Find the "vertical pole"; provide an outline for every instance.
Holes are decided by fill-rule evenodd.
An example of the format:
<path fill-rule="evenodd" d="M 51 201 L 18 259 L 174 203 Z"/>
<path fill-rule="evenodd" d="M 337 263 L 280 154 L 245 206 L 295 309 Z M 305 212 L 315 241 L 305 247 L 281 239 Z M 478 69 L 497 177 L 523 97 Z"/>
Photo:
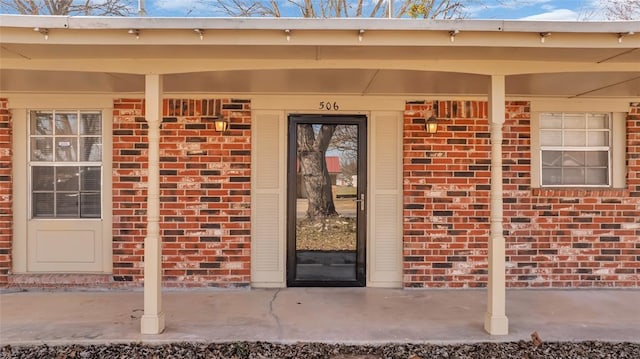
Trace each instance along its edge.
<path fill-rule="evenodd" d="M 162 76 L 155 74 L 145 75 L 145 115 L 148 126 L 148 179 L 147 202 L 147 233 L 144 244 L 144 313 L 141 320 L 141 334 L 160 334 L 164 329 L 165 325 L 161 294 L 162 264 L 161 260 L 162 244 L 159 228 L 160 211 L 159 206 L 159 196 L 160 192 L 159 159 L 160 128 L 162 112 Z"/>
<path fill-rule="evenodd" d="M 489 274 L 488 279 L 488 286 L 487 311 L 485 315 L 485 330 L 492 335 L 508 335 L 508 320 L 506 313 L 505 266 L 505 240 L 503 236 L 503 196 L 502 173 L 502 140 L 503 136 L 502 129 L 505 119 L 505 75 L 492 75 L 489 93 L 489 120 L 491 136 L 491 181 L 490 204 L 490 233 L 488 259 Z"/>

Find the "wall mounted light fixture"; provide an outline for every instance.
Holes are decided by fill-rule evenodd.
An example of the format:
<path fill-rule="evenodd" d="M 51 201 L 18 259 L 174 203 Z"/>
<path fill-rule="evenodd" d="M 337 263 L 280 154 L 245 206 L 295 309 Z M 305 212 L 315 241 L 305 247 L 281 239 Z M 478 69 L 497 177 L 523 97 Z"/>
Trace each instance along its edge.
<path fill-rule="evenodd" d="M 427 119 L 425 121 L 425 128 L 426 132 L 430 134 L 434 134 L 437 133 L 438 127 L 437 121 L 436 117 L 432 115 Z"/>
<path fill-rule="evenodd" d="M 228 128 L 229 124 L 228 120 L 222 115 L 219 114 L 215 120 L 214 123 L 214 128 L 216 132 L 226 132 Z"/>

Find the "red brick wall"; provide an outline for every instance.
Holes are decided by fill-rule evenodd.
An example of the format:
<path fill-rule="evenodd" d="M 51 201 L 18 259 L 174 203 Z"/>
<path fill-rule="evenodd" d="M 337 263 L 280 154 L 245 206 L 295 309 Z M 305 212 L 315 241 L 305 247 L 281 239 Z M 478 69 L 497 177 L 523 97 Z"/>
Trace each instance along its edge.
<path fill-rule="evenodd" d="M 11 257 L 12 245 L 12 226 L 13 222 L 12 205 L 12 130 L 11 115 L 8 109 L 8 100 L 5 98 L 0 98 L 0 285 L 5 285 L 8 280 L 8 275 L 11 269 L 12 261 Z"/>
<path fill-rule="evenodd" d="M 160 151 L 161 199 L 161 234 L 163 242 L 163 281 L 166 286 L 247 286 L 250 282 L 250 187 L 251 115 L 249 101 L 232 99 L 196 100 L 164 99 Z M 144 118 L 144 102 L 137 99 L 121 99 L 114 102 L 113 149 L 114 281 L 139 283 L 143 276 L 143 244 L 146 231 L 147 128 Z M 213 131 L 213 120 L 218 112 L 230 120 L 230 129 L 224 135 Z"/>
<path fill-rule="evenodd" d="M 627 287 L 640 286 L 640 104 L 633 104 L 627 121 L 627 150 L 628 190 L 543 190 L 530 188 L 530 111 L 528 102 L 507 102 L 503 147 L 504 205 L 507 266 L 507 285 L 514 287 Z M 489 232 L 490 146 L 486 102 L 469 101 L 407 102 L 404 125 L 404 282 L 406 287 L 485 287 L 487 279 L 487 243 Z M 423 129 L 424 118 L 428 118 L 436 103 L 439 131 L 436 135 L 427 135 Z"/>

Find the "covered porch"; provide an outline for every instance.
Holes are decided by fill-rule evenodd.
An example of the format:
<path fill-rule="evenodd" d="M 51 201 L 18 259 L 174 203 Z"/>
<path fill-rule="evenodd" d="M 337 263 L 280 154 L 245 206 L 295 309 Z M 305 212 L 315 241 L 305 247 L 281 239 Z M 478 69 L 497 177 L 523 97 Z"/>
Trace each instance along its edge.
<path fill-rule="evenodd" d="M 640 95 L 639 40 L 628 28 L 638 24 L 521 24 L 501 21 L 473 22 L 396 23 L 375 21 L 332 22 L 284 21 L 196 20 L 113 19 L 106 24 L 94 19 L 66 18 L 18 19 L 3 16 L 2 91 L 22 96 L 40 92 L 58 95 L 85 93 L 136 94 L 145 98 L 145 115 L 149 128 L 147 223 L 144 260 L 144 306 L 132 309 L 123 329 L 129 334 L 131 319 L 142 320 L 142 333 L 152 335 L 166 332 L 159 340 L 170 340 L 172 328 L 185 324 L 204 332 L 176 331 L 177 339 L 205 340 L 214 320 L 201 325 L 183 321 L 210 318 L 201 314 L 208 312 L 219 319 L 222 311 L 232 316 L 218 326 L 220 337 L 253 340 L 338 340 L 346 336 L 323 337 L 337 326 L 358 333 L 367 321 L 377 321 L 381 312 L 390 311 L 387 318 L 397 318 L 403 308 L 413 308 L 405 320 L 417 319 L 412 330 L 398 328 L 394 337 L 388 333 L 388 321 L 383 320 L 364 326 L 377 330 L 352 340 L 454 340 L 461 335 L 459 323 L 469 335 L 468 340 L 487 340 L 478 328 L 484 327 L 490 334 L 505 335 L 509 333 L 507 301 L 515 303 L 511 319 L 530 315 L 531 306 L 545 305 L 558 306 L 542 292 L 533 304 L 531 292 L 512 292 L 513 300 L 505 295 L 502 178 L 502 132 L 505 98 L 548 97 L 555 101 L 624 103 Z M 456 97 L 488 98 L 491 145 L 491 226 L 488 255 L 489 266 L 487 292 L 405 292 L 377 289 L 318 290 L 332 298 L 331 308 L 316 311 L 315 289 L 256 290 L 249 293 L 162 293 L 162 241 L 159 231 L 159 149 L 163 99 L 168 94 L 221 94 L 254 98 L 252 106 L 271 110 L 269 100 L 290 95 L 298 106 L 309 109 L 327 96 L 343 96 L 348 99 L 340 111 L 362 110 L 356 98 L 396 96 L 381 104 L 402 111 L 403 100 L 432 95 Z M 308 302 L 316 313 L 339 313 L 353 307 L 350 315 L 329 320 L 322 331 L 303 325 L 317 322 L 308 318 L 308 312 L 292 310 Z M 183 297 L 207 295 L 222 306 L 196 309 L 190 304 L 179 304 Z M 531 330 L 516 325 L 508 338 L 525 339 Z M 235 312 L 224 306 L 236 302 L 235 296 L 250 301 Z M 141 300 L 139 293 L 102 294 L 104 299 L 125 296 Z M 141 338 L 137 331 L 126 338 L 108 337 L 113 334 L 97 334 L 113 341 Z M 576 330 L 558 327 L 558 340 Z M 256 311 L 253 317 L 241 318 L 247 307 Z M 361 304 L 369 299 L 378 304 L 362 309 Z M 286 310 L 280 313 L 274 310 L 280 302 Z M 570 300 L 582 301 L 577 291 Z M 346 302 L 334 301 L 343 294 Z M 451 295 L 459 297 L 460 302 L 451 301 Z M 435 303 L 425 299 L 438 296 Z M 288 326 L 282 321 L 291 315 Z M 9 299 L 22 294 L 6 294 Z M 183 307 L 196 312 L 180 312 Z M 432 313 L 422 317 L 414 313 Z M 45 293 L 32 295 L 62 295 Z"/>

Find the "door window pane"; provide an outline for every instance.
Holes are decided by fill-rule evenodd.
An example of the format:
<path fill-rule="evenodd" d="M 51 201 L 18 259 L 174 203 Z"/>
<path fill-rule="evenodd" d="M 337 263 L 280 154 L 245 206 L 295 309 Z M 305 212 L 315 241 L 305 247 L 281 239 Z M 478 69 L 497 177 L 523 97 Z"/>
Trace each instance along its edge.
<path fill-rule="evenodd" d="M 99 218 L 101 213 L 100 206 L 101 202 L 100 201 L 100 193 L 81 193 L 81 204 L 80 206 L 81 210 L 80 217 L 85 218 Z"/>
<path fill-rule="evenodd" d="M 100 191 L 101 187 L 101 167 L 91 166 L 93 167 L 85 167 L 81 168 L 81 191 Z"/>
<path fill-rule="evenodd" d="M 77 161 L 77 137 L 56 137 L 55 141 L 56 147 L 56 161 L 63 162 L 73 162 Z"/>
<path fill-rule="evenodd" d="M 101 117 L 100 113 L 81 113 L 80 132 L 81 135 L 101 135 L 102 131 L 102 126 Z"/>
<path fill-rule="evenodd" d="M 78 128 L 77 113 L 63 113 L 57 112 L 55 118 L 55 125 L 56 123 L 55 134 L 56 136 L 65 135 L 78 135 Z"/>
<path fill-rule="evenodd" d="M 54 193 L 32 193 L 32 213 L 34 218 L 49 218 L 54 217 Z"/>
<path fill-rule="evenodd" d="M 75 218 L 79 217 L 78 204 L 78 193 L 62 193 L 58 192 L 56 195 L 56 217 L 61 218 L 59 217 Z"/>
<path fill-rule="evenodd" d="M 51 112 L 35 111 L 31 111 L 30 114 L 31 117 L 30 122 L 30 131 L 31 135 L 41 136 L 44 135 L 53 135 L 53 129 L 52 125 L 53 115 Z"/>
<path fill-rule="evenodd" d="M 78 167 L 56 167 L 56 182 L 55 187 L 56 191 L 78 191 L 79 175 L 78 171 Z"/>
<path fill-rule="evenodd" d="M 54 191 L 54 167 L 48 166 L 33 166 L 32 169 L 32 189 L 35 191 Z"/>
<path fill-rule="evenodd" d="M 102 150 L 101 137 L 80 137 L 80 149 L 81 161 L 100 162 L 102 158 Z"/>
<path fill-rule="evenodd" d="M 31 161 L 48 162 L 53 161 L 53 137 L 33 137 L 31 140 L 31 151 L 30 149 L 31 157 Z"/>

